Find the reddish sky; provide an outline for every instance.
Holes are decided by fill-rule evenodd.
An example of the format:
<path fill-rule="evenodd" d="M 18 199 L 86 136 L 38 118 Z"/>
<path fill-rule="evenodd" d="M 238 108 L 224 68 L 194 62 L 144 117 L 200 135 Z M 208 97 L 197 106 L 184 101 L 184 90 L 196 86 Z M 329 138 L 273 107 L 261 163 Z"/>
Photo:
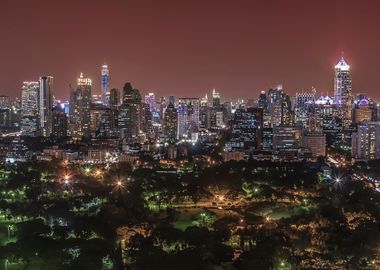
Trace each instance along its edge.
<path fill-rule="evenodd" d="M 94 90 L 99 91 L 100 68 L 105 58 L 110 67 L 112 87 L 121 88 L 125 81 L 129 81 L 143 92 L 154 91 L 157 96 L 173 94 L 177 96 L 201 96 L 215 86 L 224 97 L 257 97 L 259 91 L 281 83 L 286 91 L 293 94 L 298 90 L 315 86 L 320 93 L 333 93 L 333 67 L 344 50 L 346 60 L 352 65 L 353 91 L 367 93 L 379 99 L 380 50 L 380 1 L 372 0 L 320 0 L 316 1 L 300 0 L 152 0 L 63 0 L 1 0 L 0 15 L 0 60 L 0 94 L 20 96 L 20 86 L 23 80 L 35 80 L 41 75 L 52 74 L 55 78 L 55 95 L 59 98 L 68 98 L 68 85 L 74 82 L 81 71 L 95 81 Z"/>

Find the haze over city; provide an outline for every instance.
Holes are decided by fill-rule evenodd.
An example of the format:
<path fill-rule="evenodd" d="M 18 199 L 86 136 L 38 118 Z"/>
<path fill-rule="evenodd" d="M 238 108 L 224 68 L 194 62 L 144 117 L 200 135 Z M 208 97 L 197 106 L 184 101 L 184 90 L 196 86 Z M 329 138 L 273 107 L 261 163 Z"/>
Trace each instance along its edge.
<path fill-rule="evenodd" d="M 320 94 L 333 94 L 333 68 L 343 52 L 352 69 L 354 91 L 368 94 L 374 98 L 379 98 L 377 77 L 378 73 L 380 34 L 378 10 L 380 6 L 379 1 L 303 1 L 299 0 L 285 1 L 186 1 L 97 1 L 49 1 L 45 0 L 25 1 L 3 0 L 0 12 L 0 27 L 2 35 L 0 47 L 1 94 L 20 97 L 20 89 L 23 81 L 36 79 L 43 74 L 55 76 L 55 97 L 66 99 L 69 95 L 69 84 L 74 84 L 81 71 L 94 81 L 94 93 L 100 93 L 99 68 L 104 62 L 110 66 L 110 87 L 121 88 L 125 81 L 130 81 L 144 93 L 152 90 L 159 96 L 171 95 L 186 96 L 189 92 L 198 97 L 215 87 L 227 98 L 236 97 L 255 97 L 262 91 L 281 83 L 289 94 L 314 86 Z"/>
<path fill-rule="evenodd" d="M 1 0 L 0 10 L 0 270 L 321 270 L 379 270 L 380 264 L 380 94 L 378 88 L 380 33 L 380 1 L 302 0 L 101 0 Z"/>

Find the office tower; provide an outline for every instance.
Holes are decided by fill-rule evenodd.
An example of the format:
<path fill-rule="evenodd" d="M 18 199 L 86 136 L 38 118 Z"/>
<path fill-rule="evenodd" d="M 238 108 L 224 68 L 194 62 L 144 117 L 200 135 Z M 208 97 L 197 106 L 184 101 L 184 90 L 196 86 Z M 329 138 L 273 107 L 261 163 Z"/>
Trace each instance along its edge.
<path fill-rule="evenodd" d="M 268 110 L 268 101 L 267 96 L 265 92 L 266 91 L 261 91 L 260 95 L 259 96 L 258 103 L 258 107 L 263 109 L 265 113 L 266 110 Z"/>
<path fill-rule="evenodd" d="M 119 108 L 118 127 L 119 125 L 120 133 L 121 137 L 129 142 L 136 142 L 139 136 L 141 128 L 141 96 L 139 90 L 133 88 L 130 83 L 125 83 L 123 90 L 123 104 Z"/>
<path fill-rule="evenodd" d="M 213 114 L 215 111 L 215 109 L 211 107 L 208 106 L 208 102 L 203 98 L 201 101 L 200 114 L 200 128 L 206 129 L 210 129 L 212 126 L 213 118 L 215 118 Z"/>
<path fill-rule="evenodd" d="M 150 93 L 147 95 L 145 95 L 144 99 L 145 103 L 149 105 L 150 110 L 152 113 L 157 111 L 157 106 L 155 98 L 155 94 L 154 93 Z"/>
<path fill-rule="evenodd" d="M 364 160 L 376 159 L 380 159 L 380 122 L 367 122 L 359 125 L 358 124 L 358 128 L 357 132 L 352 135 L 352 151 L 351 153 L 353 158 Z"/>
<path fill-rule="evenodd" d="M 92 137 L 97 137 L 106 138 L 114 136 L 116 133 L 116 121 L 115 117 L 116 117 L 115 110 L 102 104 L 96 104 L 92 103 L 90 109 L 90 131 Z"/>
<path fill-rule="evenodd" d="M 77 80 L 77 86 L 75 89 L 71 89 L 70 102 L 70 128 L 71 136 L 75 139 L 80 139 L 83 137 L 89 137 L 91 132 L 90 127 L 90 119 L 91 121 L 90 113 L 92 85 L 91 79 L 84 77 L 82 72 Z"/>
<path fill-rule="evenodd" d="M 101 101 L 103 105 L 108 106 L 109 106 L 110 98 L 110 91 L 109 72 L 108 65 L 103 65 L 101 71 Z"/>
<path fill-rule="evenodd" d="M 254 150 L 261 149 L 262 138 L 263 120 L 263 108 L 248 108 L 246 109 L 237 109 L 235 112 L 234 117 L 231 124 L 231 137 L 229 141 L 225 146 L 226 150 L 230 151 L 242 149 L 250 150 Z"/>
<path fill-rule="evenodd" d="M 199 132 L 199 107 L 200 103 L 198 98 L 179 98 L 178 103 L 178 135 L 180 139 L 190 140 L 194 142 L 198 140 Z"/>
<path fill-rule="evenodd" d="M 110 93 L 109 104 L 111 108 L 114 108 L 120 105 L 120 93 L 118 89 L 114 88 L 110 90 Z"/>
<path fill-rule="evenodd" d="M 373 109 L 370 105 L 370 103 L 368 99 L 364 97 L 362 97 L 355 103 L 354 110 L 353 119 L 355 123 L 359 123 L 367 121 L 368 122 L 374 120 L 374 116 Z"/>
<path fill-rule="evenodd" d="M 346 62 L 343 57 L 342 57 L 335 67 L 334 93 L 334 102 L 340 109 L 340 116 L 342 119 L 343 128 L 346 129 L 348 128 L 352 121 L 352 82 L 350 72 L 350 66 Z"/>
<path fill-rule="evenodd" d="M 312 154 L 313 157 L 325 156 L 326 154 L 326 135 L 322 133 L 318 133 L 312 132 L 311 133 L 307 133 L 303 136 L 302 141 L 302 146 L 310 150 Z"/>
<path fill-rule="evenodd" d="M 262 132 L 262 138 L 261 149 L 265 151 L 271 151 L 273 148 L 273 128 L 267 127 L 263 127 Z"/>
<path fill-rule="evenodd" d="M 296 93 L 295 102 L 295 109 L 294 107 L 295 115 L 295 122 L 306 128 L 308 128 L 309 124 L 309 120 L 308 118 L 311 107 L 314 105 L 315 101 L 315 94 L 316 92 L 314 88 L 313 88 L 311 92 L 298 92 Z"/>
<path fill-rule="evenodd" d="M 63 107 L 61 106 L 57 106 L 53 108 L 52 113 L 52 136 L 56 139 L 61 139 L 67 137 L 68 123 L 67 115 L 66 114 Z"/>
<path fill-rule="evenodd" d="M 40 122 L 40 128 L 41 136 L 46 137 L 50 136 L 52 132 L 52 120 L 53 98 L 53 77 L 51 76 L 44 76 L 40 78 L 40 105 L 39 109 L 40 113 L 39 112 Z"/>
<path fill-rule="evenodd" d="M 147 138 L 152 138 L 153 136 L 153 114 L 151 110 L 151 105 L 147 103 L 142 103 L 142 110 L 141 127 L 141 131 L 145 134 Z"/>
<path fill-rule="evenodd" d="M 215 108 L 219 107 L 221 103 L 220 100 L 220 93 L 216 91 L 215 87 L 212 91 L 212 106 Z"/>
<path fill-rule="evenodd" d="M 301 145 L 302 133 L 302 129 L 298 126 L 281 125 L 273 128 L 273 148 L 274 150 L 283 151 L 297 151 Z"/>
<path fill-rule="evenodd" d="M 30 136 L 37 136 L 39 129 L 39 103 L 40 105 L 39 98 L 39 82 L 35 82 L 31 81 L 32 82 L 23 82 L 21 93 L 21 131 L 23 135 Z"/>
<path fill-rule="evenodd" d="M 165 111 L 164 120 L 164 133 L 165 141 L 167 142 L 174 143 L 177 139 L 177 134 L 178 118 L 178 114 L 176 108 L 175 108 L 173 103 L 170 102 L 167 107 Z"/>
<path fill-rule="evenodd" d="M 207 92 L 203 98 L 201 98 L 200 103 L 201 107 L 205 107 L 209 106 L 209 104 L 208 97 Z"/>
<path fill-rule="evenodd" d="M 164 124 L 164 117 L 167 106 L 167 102 L 165 97 L 161 97 L 160 100 L 159 107 L 159 111 L 160 123 L 162 127 Z"/>
<path fill-rule="evenodd" d="M 168 102 L 174 104 L 175 107 L 175 96 L 169 96 L 168 98 Z"/>
<path fill-rule="evenodd" d="M 10 102 L 9 97 L 4 95 L 0 95 L 0 109 L 9 108 L 10 106 Z"/>

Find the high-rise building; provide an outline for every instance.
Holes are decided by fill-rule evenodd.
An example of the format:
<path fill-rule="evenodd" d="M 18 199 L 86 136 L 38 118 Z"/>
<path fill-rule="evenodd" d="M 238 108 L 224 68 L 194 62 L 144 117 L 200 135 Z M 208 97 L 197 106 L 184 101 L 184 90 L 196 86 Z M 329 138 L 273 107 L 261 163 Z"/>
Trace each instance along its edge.
<path fill-rule="evenodd" d="M 309 124 L 309 113 L 312 106 L 314 105 L 315 101 L 315 96 L 316 92 L 314 88 L 313 88 L 311 92 L 298 92 L 296 93 L 295 102 L 295 109 L 294 107 L 295 115 L 295 121 L 296 123 L 301 125 L 306 128 L 308 128 Z"/>
<path fill-rule="evenodd" d="M 215 108 L 219 107 L 221 103 L 220 100 L 220 93 L 216 91 L 215 87 L 212 92 L 212 106 Z"/>
<path fill-rule="evenodd" d="M 237 109 L 235 112 L 234 117 L 231 124 L 231 137 L 229 141 L 225 146 L 226 150 L 230 151 L 242 149 L 251 150 L 256 150 L 261 149 L 262 143 L 263 116 L 263 108 L 248 108 L 246 109 Z"/>
<path fill-rule="evenodd" d="M 174 106 L 174 104 L 170 102 L 165 111 L 164 120 L 164 133 L 165 141 L 173 143 L 177 140 L 177 134 L 178 118 L 178 114 L 176 109 Z"/>
<path fill-rule="evenodd" d="M 122 138 L 130 142 L 137 141 L 141 130 L 141 124 L 142 102 L 140 93 L 138 89 L 134 89 L 130 83 L 125 83 L 123 90 L 123 104 L 119 107 L 118 126 L 120 130 L 120 134 Z"/>
<path fill-rule="evenodd" d="M 23 135 L 32 136 L 37 136 L 39 129 L 39 107 L 40 103 L 39 97 L 40 87 L 39 82 L 31 81 L 25 81 L 22 86 L 21 95 L 21 131 Z"/>
<path fill-rule="evenodd" d="M 326 135 L 322 133 L 307 133 L 303 136 L 302 141 L 302 146 L 310 150 L 312 154 L 313 157 L 325 156 L 326 154 Z"/>
<path fill-rule="evenodd" d="M 368 99 L 363 97 L 356 102 L 354 109 L 353 119 L 355 123 L 359 123 L 367 121 L 368 122 L 373 120 L 374 116 L 373 109 L 370 105 L 370 103 Z"/>
<path fill-rule="evenodd" d="M 53 77 L 51 76 L 44 76 L 40 78 L 40 92 L 39 96 L 40 100 L 39 112 L 40 122 L 40 128 L 41 136 L 47 137 L 51 135 L 52 131 L 52 124 L 53 126 L 52 120 L 53 98 Z"/>
<path fill-rule="evenodd" d="M 157 106 L 155 98 L 155 94 L 154 93 L 150 93 L 147 95 L 145 95 L 144 99 L 146 104 L 148 104 L 150 108 L 150 111 L 153 113 L 157 111 Z"/>
<path fill-rule="evenodd" d="M 4 95 L 0 95 L 0 109 L 9 108 L 10 106 L 10 102 L 9 97 Z"/>
<path fill-rule="evenodd" d="M 199 108 L 200 103 L 198 98 L 179 98 L 178 103 L 178 135 L 179 139 L 191 140 L 193 142 L 198 140 L 199 132 L 199 112 L 200 112 Z"/>
<path fill-rule="evenodd" d="M 67 116 L 64 110 L 61 106 L 57 106 L 53 108 L 52 113 L 52 136 L 57 139 L 65 138 L 67 136 L 68 124 Z"/>
<path fill-rule="evenodd" d="M 293 151 L 298 149 L 301 145 L 302 134 L 302 130 L 301 127 L 297 126 L 280 125 L 273 128 L 273 148 L 274 150 L 283 151 Z"/>
<path fill-rule="evenodd" d="M 144 103 L 142 103 L 142 108 L 141 127 L 141 131 L 144 132 L 142 133 L 148 137 L 146 138 L 152 138 L 154 133 L 153 128 L 153 113 L 152 113 L 150 104 Z"/>
<path fill-rule="evenodd" d="M 91 101 L 92 83 L 91 79 L 84 77 L 82 72 L 77 80 L 77 86 L 75 89 L 71 89 L 70 102 L 70 128 L 71 136 L 75 139 L 79 139 L 83 137 L 89 137 L 91 133 L 90 124 L 91 120 L 90 113 Z"/>
<path fill-rule="evenodd" d="M 109 70 L 108 65 L 103 64 L 101 71 L 101 101 L 103 105 L 108 106 L 109 106 L 110 98 L 110 87 L 109 74 Z"/>
<path fill-rule="evenodd" d="M 340 109 L 343 127 L 344 129 L 348 128 L 352 121 L 352 105 L 353 101 L 352 92 L 352 82 L 350 72 L 350 67 L 344 59 L 343 56 L 335 67 L 334 93 L 334 102 Z"/>
<path fill-rule="evenodd" d="M 366 122 L 358 125 L 358 129 L 356 133 L 353 133 L 352 138 L 352 151 L 351 153 L 354 158 L 359 159 L 365 160 L 376 159 L 380 159 L 380 122 Z"/>
<path fill-rule="evenodd" d="M 109 104 L 111 108 L 115 107 L 114 108 L 120 105 L 120 93 L 118 89 L 114 88 L 110 90 L 110 93 Z"/>
<path fill-rule="evenodd" d="M 116 132 L 116 110 L 108 107 L 102 104 L 91 104 L 90 111 L 90 128 L 92 137 L 100 137 L 105 138 L 114 136 Z"/>

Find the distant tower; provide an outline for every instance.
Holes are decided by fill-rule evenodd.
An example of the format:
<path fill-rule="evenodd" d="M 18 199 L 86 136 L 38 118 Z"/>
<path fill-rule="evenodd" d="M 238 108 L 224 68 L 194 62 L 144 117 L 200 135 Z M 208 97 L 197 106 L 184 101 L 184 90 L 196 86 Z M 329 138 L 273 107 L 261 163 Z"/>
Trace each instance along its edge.
<path fill-rule="evenodd" d="M 178 114 L 176 108 L 175 108 L 173 103 L 170 102 L 166 109 L 164 119 L 164 129 L 165 141 L 172 143 L 174 143 L 177 139 L 177 132 L 178 118 Z"/>
<path fill-rule="evenodd" d="M 23 135 L 32 136 L 36 136 L 39 129 L 39 87 L 40 87 L 39 82 L 29 81 L 25 81 L 22 86 L 21 93 L 21 131 Z"/>
<path fill-rule="evenodd" d="M 52 118 L 53 100 L 53 77 L 51 76 L 44 76 L 40 78 L 40 109 L 39 107 L 40 113 L 40 126 L 41 136 L 46 137 L 50 136 L 52 132 L 52 128 L 53 122 Z"/>
<path fill-rule="evenodd" d="M 337 106 L 341 107 L 341 110 L 340 110 L 344 128 L 348 128 L 352 121 L 352 82 L 350 72 L 350 67 L 344 59 L 343 56 L 335 67 L 334 93 L 334 101 Z"/>
<path fill-rule="evenodd" d="M 352 83 L 350 73 L 350 67 L 344 59 L 343 57 L 342 57 L 335 67 L 334 93 L 335 103 L 339 105 L 345 104 L 350 97 L 351 99 L 352 91 Z"/>
<path fill-rule="evenodd" d="M 90 119 L 91 121 L 90 112 L 91 101 L 92 81 L 88 78 L 84 78 L 82 72 L 77 80 L 77 89 L 71 89 L 70 104 L 70 114 L 71 136 L 75 138 L 75 139 L 79 139 L 86 135 L 86 137 L 90 136 Z"/>
<path fill-rule="evenodd" d="M 114 88 L 110 90 L 110 94 L 109 103 L 110 107 L 116 107 L 120 105 L 120 94 L 118 89 Z"/>
<path fill-rule="evenodd" d="M 101 100 L 103 105 L 109 106 L 110 91 L 109 80 L 109 72 L 108 65 L 103 65 L 101 71 Z"/>
<path fill-rule="evenodd" d="M 138 89 L 134 89 L 130 83 L 125 83 L 123 90 L 123 100 L 122 104 L 119 108 L 118 126 L 120 130 L 122 138 L 130 142 L 136 142 L 140 133 L 141 127 L 141 122 L 142 102 L 141 95 Z"/>

